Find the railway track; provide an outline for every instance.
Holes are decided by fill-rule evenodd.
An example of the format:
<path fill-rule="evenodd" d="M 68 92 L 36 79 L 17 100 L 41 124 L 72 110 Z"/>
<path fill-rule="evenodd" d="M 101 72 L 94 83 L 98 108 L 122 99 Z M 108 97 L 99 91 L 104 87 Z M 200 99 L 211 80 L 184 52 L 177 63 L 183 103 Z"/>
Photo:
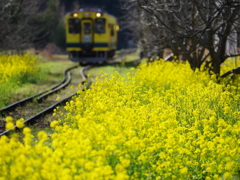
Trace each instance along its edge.
<path fill-rule="evenodd" d="M 74 66 L 65 70 L 62 81 L 44 91 L 27 98 L 14 103 L 4 108 L 0 109 L 0 114 L 4 117 L 9 116 L 9 115 L 13 117 L 18 119 L 22 118 L 26 119 L 22 122 L 26 125 L 29 125 L 34 124 L 42 120 L 41 119 L 41 118 L 50 113 L 52 113 L 55 108 L 60 105 L 67 102 L 68 101 L 72 98 L 72 96 L 76 95 L 76 90 L 71 90 L 74 92 L 69 92 L 71 88 L 69 88 L 64 91 L 64 88 L 71 85 L 72 76 L 72 72 L 73 70 L 78 68 L 80 66 Z M 78 79 L 82 78 L 81 79 L 79 83 L 77 82 L 73 85 L 77 85 L 81 83 L 83 84 L 85 81 L 83 80 L 88 78 L 87 77 L 85 71 L 95 66 L 87 66 L 80 69 L 80 72 L 75 71 L 75 76 L 79 75 L 78 76 Z M 0 124 L 0 136 L 5 135 L 6 135 L 14 129 L 18 129 L 16 125 L 13 129 L 5 130 L 5 121 L 1 119 Z M 65 97 L 60 100 L 61 101 L 56 102 L 56 97 L 59 97 L 59 92 L 60 90 L 62 94 L 65 94 Z M 89 87 L 89 84 L 85 85 Z M 33 110 L 33 106 L 35 110 Z"/>
<path fill-rule="evenodd" d="M 128 49 L 124 50 L 114 56 L 116 57 L 112 59 L 108 59 L 107 62 L 109 64 L 120 63 L 124 59 L 126 55 L 136 52 L 137 49 L 135 48 L 131 48 L 133 49 Z"/>
<path fill-rule="evenodd" d="M 79 66 L 74 66 L 69 68 L 64 71 L 62 80 L 60 82 L 44 91 L 41 92 L 27 98 L 14 103 L 4 108 L 0 109 L 0 115 L 4 118 L 0 119 L 0 136 L 6 135 L 14 129 L 18 130 L 17 126 L 9 130 L 5 130 L 5 122 L 4 117 L 8 116 L 12 116 L 16 120 L 22 118 L 26 119 L 22 122 L 26 125 L 38 124 L 42 123 L 42 118 L 48 114 L 53 113 L 53 110 L 58 106 L 65 103 L 71 99 L 75 95 L 77 90 L 71 90 L 71 88 L 66 88 L 73 84 L 76 88 L 79 84 L 83 84 L 85 83 L 84 79 L 88 78 L 85 72 L 91 68 L 97 67 L 88 65 L 77 71 Z M 115 59 L 110 60 L 109 64 L 116 64 L 120 63 L 119 58 L 120 57 L 134 52 L 136 50 L 135 49 L 124 51 L 117 55 Z M 72 78 L 72 74 L 75 74 L 76 78 L 74 79 L 80 79 L 79 76 L 80 76 L 82 80 L 74 83 L 71 83 Z M 57 103 L 56 100 L 59 96 L 59 91 L 60 93 L 66 95 L 60 99 Z M 45 122 L 45 126 L 49 126 L 49 122 Z M 89 80 L 85 87 L 90 86 Z M 65 88 L 67 90 L 62 90 Z M 102 65 L 97 65 L 100 66 Z"/>

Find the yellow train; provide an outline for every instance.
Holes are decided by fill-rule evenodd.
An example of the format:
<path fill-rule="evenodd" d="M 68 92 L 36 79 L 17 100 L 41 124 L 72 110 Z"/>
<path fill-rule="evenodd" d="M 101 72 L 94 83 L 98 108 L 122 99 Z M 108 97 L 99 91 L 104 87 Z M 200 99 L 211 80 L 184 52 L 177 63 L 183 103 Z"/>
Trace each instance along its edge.
<path fill-rule="evenodd" d="M 109 58 L 113 57 L 115 52 L 117 48 L 117 33 L 119 29 L 116 17 L 115 17 L 100 9 L 80 9 L 79 11 L 66 14 L 66 21 L 65 25 L 66 29 L 66 50 L 68 51 L 70 60 L 81 63 L 80 65 L 84 64 L 95 63 L 103 63 Z"/>

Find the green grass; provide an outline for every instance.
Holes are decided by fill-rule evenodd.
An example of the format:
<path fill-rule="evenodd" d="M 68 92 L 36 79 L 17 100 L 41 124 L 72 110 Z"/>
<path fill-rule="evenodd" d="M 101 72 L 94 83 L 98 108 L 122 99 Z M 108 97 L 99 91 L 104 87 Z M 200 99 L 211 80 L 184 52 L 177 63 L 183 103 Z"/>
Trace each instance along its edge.
<path fill-rule="evenodd" d="M 88 71 L 88 74 L 90 74 L 94 76 L 95 78 L 95 76 L 99 76 L 101 75 L 100 71 L 104 72 L 102 73 L 107 73 L 108 75 L 113 74 L 116 70 L 121 76 L 126 77 L 127 77 L 127 73 L 130 71 L 130 67 L 123 66 L 118 64 L 114 64 L 116 65 L 109 65 L 97 68 L 91 69 Z"/>
<path fill-rule="evenodd" d="M 139 63 L 134 61 L 139 60 L 139 56 L 138 51 L 135 52 L 131 54 L 128 54 L 121 57 L 122 62 L 120 63 L 115 64 L 111 64 L 97 68 L 91 69 L 89 70 L 89 74 L 96 76 L 100 76 L 101 75 L 100 71 L 104 72 L 102 73 L 107 73 L 108 75 L 113 74 L 116 70 L 121 76 L 126 77 L 127 77 L 127 73 L 130 72 L 130 69 L 136 67 L 138 64 Z"/>
<path fill-rule="evenodd" d="M 24 98 L 26 98 L 32 95 L 42 91 L 57 83 L 62 80 L 64 70 L 68 68 L 69 67 L 76 65 L 77 64 L 70 61 L 69 61 L 65 55 L 57 55 L 55 60 L 44 58 L 38 61 L 38 67 L 37 65 L 38 70 L 37 73 L 30 77 L 27 77 L 25 81 L 22 83 L 10 82 L 6 83 L 2 83 L 0 87 L 0 108 L 2 108 L 8 105 Z"/>

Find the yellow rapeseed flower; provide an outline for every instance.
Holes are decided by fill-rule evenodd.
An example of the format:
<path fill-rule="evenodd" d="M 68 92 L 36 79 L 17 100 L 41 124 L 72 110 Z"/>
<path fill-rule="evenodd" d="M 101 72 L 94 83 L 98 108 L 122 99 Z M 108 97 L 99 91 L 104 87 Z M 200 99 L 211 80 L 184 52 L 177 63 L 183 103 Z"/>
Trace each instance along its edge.
<path fill-rule="evenodd" d="M 23 128 L 24 126 L 24 122 L 23 124 L 24 119 L 22 118 L 16 121 L 16 126 L 19 128 Z"/>
<path fill-rule="evenodd" d="M 58 125 L 58 121 L 55 120 L 50 123 L 50 127 L 54 128 Z"/>
<path fill-rule="evenodd" d="M 7 130 L 14 129 L 14 123 L 12 122 L 7 122 L 5 128 Z"/>
<path fill-rule="evenodd" d="M 188 168 L 186 167 L 180 169 L 180 174 L 183 174 L 184 175 L 188 173 Z"/>
<path fill-rule="evenodd" d="M 29 127 L 25 127 L 23 130 L 23 132 L 26 136 L 26 134 L 30 134 L 31 133 L 31 129 Z"/>
<path fill-rule="evenodd" d="M 232 176 L 230 172 L 225 172 L 223 175 L 223 176 L 225 180 L 229 180 L 232 179 Z"/>
<path fill-rule="evenodd" d="M 5 122 L 12 122 L 13 120 L 14 119 L 10 116 L 7 116 L 5 120 L 7 121 Z"/>

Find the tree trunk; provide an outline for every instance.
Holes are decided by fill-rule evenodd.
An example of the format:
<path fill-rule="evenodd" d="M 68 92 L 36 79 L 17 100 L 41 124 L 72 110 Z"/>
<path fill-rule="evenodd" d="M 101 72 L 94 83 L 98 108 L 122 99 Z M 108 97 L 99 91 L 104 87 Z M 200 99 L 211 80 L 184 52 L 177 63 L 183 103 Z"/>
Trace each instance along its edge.
<path fill-rule="evenodd" d="M 212 56 L 213 66 L 213 71 L 215 75 L 216 73 L 217 79 L 220 75 L 220 71 L 221 59 L 220 58 L 216 58 L 215 56 L 214 60 Z"/>

